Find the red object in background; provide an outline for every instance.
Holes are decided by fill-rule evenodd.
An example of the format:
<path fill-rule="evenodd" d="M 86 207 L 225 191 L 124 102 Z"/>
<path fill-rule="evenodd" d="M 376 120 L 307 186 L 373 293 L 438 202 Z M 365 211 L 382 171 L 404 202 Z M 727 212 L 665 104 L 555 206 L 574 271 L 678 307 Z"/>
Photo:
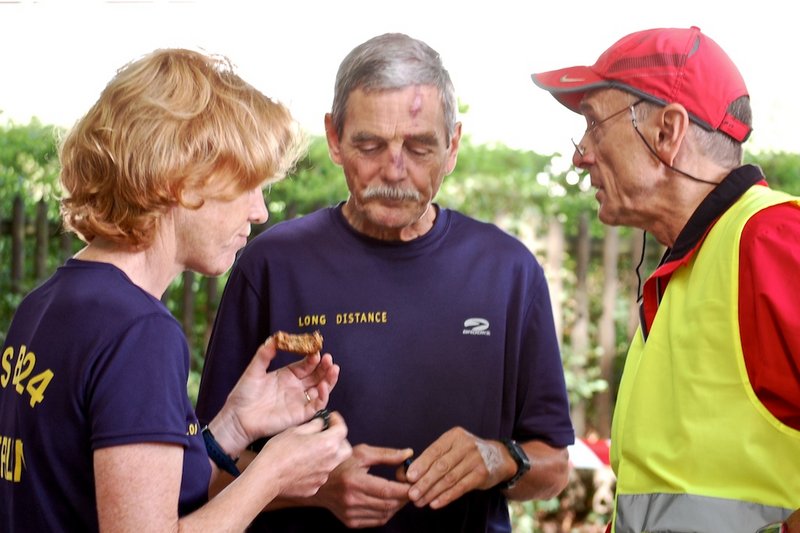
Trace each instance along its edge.
<path fill-rule="evenodd" d="M 597 438 L 596 436 L 590 435 L 584 438 L 577 438 L 574 444 L 568 447 L 571 465 L 575 468 L 582 469 L 596 469 L 606 467 L 610 465 L 610 440 Z"/>
<path fill-rule="evenodd" d="M 586 437 L 588 438 L 581 439 L 598 457 L 604 465 L 610 465 L 610 440 L 606 439 L 599 439 L 595 437 Z"/>

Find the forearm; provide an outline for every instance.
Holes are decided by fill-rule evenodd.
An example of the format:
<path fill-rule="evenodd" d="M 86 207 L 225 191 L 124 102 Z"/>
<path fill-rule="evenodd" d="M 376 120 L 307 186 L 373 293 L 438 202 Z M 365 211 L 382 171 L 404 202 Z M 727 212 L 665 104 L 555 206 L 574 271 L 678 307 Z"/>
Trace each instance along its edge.
<path fill-rule="evenodd" d="M 244 531 L 252 521 L 264 508 L 264 503 L 273 500 L 278 494 L 279 482 L 269 482 L 273 474 L 263 469 L 249 468 L 220 492 L 211 498 L 208 503 L 196 511 L 182 518 L 179 523 L 180 532 L 231 531 Z M 235 508 L 235 512 L 230 511 Z"/>
<path fill-rule="evenodd" d="M 554 448 L 540 441 L 529 441 L 521 444 L 530 459 L 531 469 L 519 479 L 513 488 L 506 490 L 506 494 L 509 499 L 525 501 L 534 499 L 542 500 L 554 497 L 560 493 L 567 485 L 569 468 L 568 453 L 565 448 Z"/>

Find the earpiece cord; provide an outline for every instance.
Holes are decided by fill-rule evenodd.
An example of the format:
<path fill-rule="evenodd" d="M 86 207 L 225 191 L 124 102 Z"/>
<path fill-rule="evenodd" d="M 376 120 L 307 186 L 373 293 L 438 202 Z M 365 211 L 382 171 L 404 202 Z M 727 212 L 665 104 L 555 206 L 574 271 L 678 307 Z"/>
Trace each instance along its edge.
<path fill-rule="evenodd" d="M 635 269 L 637 277 L 637 303 L 641 302 L 643 297 L 642 288 L 642 279 L 640 270 L 645 258 L 646 242 L 646 238 L 647 232 L 643 230 L 642 241 L 642 248 L 640 260 Z"/>
<path fill-rule="evenodd" d="M 633 106 L 631 106 L 631 111 L 633 127 L 640 138 L 642 140 L 654 157 L 668 168 L 675 172 L 695 181 L 713 185 L 718 185 L 718 182 L 708 180 L 696 177 L 681 170 L 665 162 L 654 149 L 646 140 L 639 130 Z"/>

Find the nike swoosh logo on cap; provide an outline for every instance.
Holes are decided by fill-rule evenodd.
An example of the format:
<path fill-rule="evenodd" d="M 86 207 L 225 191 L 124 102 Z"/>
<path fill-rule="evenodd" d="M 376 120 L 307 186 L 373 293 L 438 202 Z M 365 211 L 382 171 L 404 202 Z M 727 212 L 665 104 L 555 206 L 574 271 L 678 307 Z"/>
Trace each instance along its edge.
<path fill-rule="evenodd" d="M 586 80 L 583 78 L 575 78 L 571 77 L 568 75 L 564 75 L 558 80 L 562 83 L 573 83 L 582 82 Z"/>

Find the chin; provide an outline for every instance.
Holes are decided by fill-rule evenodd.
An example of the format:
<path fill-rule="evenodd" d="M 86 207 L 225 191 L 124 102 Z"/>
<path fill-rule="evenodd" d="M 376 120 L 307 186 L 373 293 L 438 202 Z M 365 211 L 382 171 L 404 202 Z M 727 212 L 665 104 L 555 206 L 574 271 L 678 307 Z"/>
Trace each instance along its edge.
<path fill-rule="evenodd" d="M 603 223 L 607 225 L 615 225 L 615 217 L 609 214 L 607 209 L 604 212 L 602 205 L 598 209 L 598 219 Z"/>
<path fill-rule="evenodd" d="M 415 207 L 411 208 L 406 204 L 399 204 L 395 206 L 390 206 L 382 205 L 376 209 L 370 210 L 369 214 L 369 218 L 374 224 L 390 228 L 401 228 L 410 225 L 422 215 Z"/>
<path fill-rule="evenodd" d="M 234 262 L 234 258 L 226 258 L 216 263 L 210 263 L 199 265 L 199 268 L 192 268 L 192 270 L 204 276 L 211 277 L 217 277 L 226 273 L 232 266 Z"/>

